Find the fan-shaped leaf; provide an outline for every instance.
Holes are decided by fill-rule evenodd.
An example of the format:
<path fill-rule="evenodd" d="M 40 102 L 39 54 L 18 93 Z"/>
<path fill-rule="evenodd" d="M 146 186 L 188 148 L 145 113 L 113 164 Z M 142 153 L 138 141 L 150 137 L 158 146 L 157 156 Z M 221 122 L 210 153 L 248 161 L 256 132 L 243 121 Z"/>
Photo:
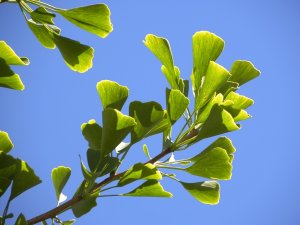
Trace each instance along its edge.
<path fill-rule="evenodd" d="M 96 123 L 96 121 L 92 119 L 93 120 L 89 120 L 88 123 L 83 123 L 81 126 L 82 133 L 85 138 L 88 142 L 89 143 L 89 147 L 94 150 L 101 151 L 101 145 L 102 131 L 102 127 Z"/>
<path fill-rule="evenodd" d="M 53 20 L 53 19 L 55 16 L 55 14 L 51 13 L 50 13 L 43 7 L 38 7 L 32 12 L 30 14 L 31 17 L 35 22 L 40 23 L 50 24 L 54 25 Z"/>
<path fill-rule="evenodd" d="M 57 200 L 59 201 L 60 196 L 64 187 L 68 180 L 71 174 L 71 169 L 68 167 L 63 166 L 59 166 L 59 167 L 53 169 L 51 175 L 53 184 L 55 189 Z"/>
<path fill-rule="evenodd" d="M 230 73 L 232 74 L 230 81 L 237 82 L 240 86 L 246 83 L 260 75 L 260 71 L 254 67 L 254 66 L 251 62 L 243 60 L 238 60 L 233 63 Z"/>
<path fill-rule="evenodd" d="M 13 148 L 13 144 L 9 137 L 8 133 L 4 132 L 5 131 L 0 131 L 0 151 L 2 151 L 6 153 L 7 153 Z"/>
<path fill-rule="evenodd" d="M 189 104 L 189 100 L 181 91 L 173 89 L 167 89 L 167 95 L 166 93 L 167 101 L 167 106 L 169 117 L 171 121 L 172 125 L 173 124 L 182 116 Z"/>

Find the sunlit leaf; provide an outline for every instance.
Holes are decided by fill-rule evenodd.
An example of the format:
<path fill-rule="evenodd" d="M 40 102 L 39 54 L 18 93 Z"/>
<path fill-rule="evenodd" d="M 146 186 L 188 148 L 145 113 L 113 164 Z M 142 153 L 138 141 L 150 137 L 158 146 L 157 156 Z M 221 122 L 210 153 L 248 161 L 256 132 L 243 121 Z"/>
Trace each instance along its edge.
<path fill-rule="evenodd" d="M 246 109 L 250 106 L 254 104 L 254 101 L 251 99 L 247 97 L 234 92 L 230 92 L 226 97 L 225 100 L 229 100 L 233 101 L 233 105 L 231 105 L 231 108 L 239 110 L 242 109 Z"/>
<path fill-rule="evenodd" d="M 89 171 L 88 170 L 82 161 L 83 160 L 79 160 L 81 161 L 81 170 L 85 180 L 90 181 L 88 180 L 93 180 L 93 174 Z"/>
<path fill-rule="evenodd" d="M 191 161 L 195 162 L 199 160 L 202 156 L 204 154 L 207 152 L 208 152 L 215 148 L 219 148 L 218 147 L 226 150 L 227 153 L 230 158 L 231 162 L 233 158 L 233 154 L 236 150 L 231 141 L 231 140 L 225 137 L 221 137 L 219 138 L 211 144 L 204 150 L 200 153 L 190 159 Z"/>
<path fill-rule="evenodd" d="M 205 181 L 207 182 L 189 183 L 181 182 L 182 186 L 196 199 L 200 202 L 204 203 L 205 204 L 210 204 L 214 205 L 219 203 L 220 195 L 220 187 L 218 183 L 214 181 Z"/>
<path fill-rule="evenodd" d="M 118 186 L 123 186 L 140 179 L 145 180 L 160 180 L 162 179 L 162 175 L 161 174 L 154 165 L 149 163 L 145 165 L 141 163 L 137 163 L 129 169 L 127 171 L 121 178 L 118 184 Z"/>
<path fill-rule="evenodd" d="M 54 49 L 55 49 L 56 45 L 54 41 L 54 34 L 46 28 L 46 26 L 42 24 L 38 24 L 32 20 L 27 20 L 27 23 L 32 32 L 38 40 L 45 48 Z"/>
<path fill-rule="evenodd" d="M 77 221 L 73 219 L 71 220 L 63 221 L 62 225 L 71 225 Z"/>
<path fill-rule="evenodd" d="M 78 218 L 85 214 L 89 212 L 92 208 L 97 206 L 97 204 L 96 200 L 99 195 L 100 191 L 98 191 L 91 194 L 84 196 L 82 200 L 78 202 L 73 205 L 72 206 L 72 211 L 74 215 Z"/>
<path fill-rule="evenodd" d="M 237 82 L 240 86 L 259 76 L 260 72 L 258 69 L 256 69 L 252 63 L 248 61 L 242 60 L 238 60 L 233 63 L 230 73 L 232 74 L 230 81 Z"/>
<path fill-rule="evenodd" d="M 59 166 L 59 167 L 53 169 L 51 175 L 53 184 L 55 189 L 57 200 L 59 201 L 60 196 L 64 187 L 68 180 L 71 174 L 71 169 L 68 167 L 63 166 Z"/>
<path fill-rule="evenodd" d="M 152 34 L 148 34 L 145 38 L 144 44 L 148 47 L 151 52 L 159 59 L 162 64 L 163 65 L 161 69 L 169 83 L 171 87 L 175 89 L 178 88 L 179 70 L 177 67 L 175 68 L 172 55 L 170 46 L 168 40 L 164 38 L 156 36 Z"/>
<path fill-rule="evenodd" d="M 54 25 L 53 20 L 53 19 L 55 16 L 55 14 L 51 13 L 50 13 L 43 7 L 39 7 L 34 10 L 34 11 L 30 13 L 31 18 L 36 22 L 39 23 L 43 23 L 50 24 Z"/>
<path fill-rule="evenodd" d="M 25 216 L 21 213 L 18 217 L 15 223 L 15 225 L 27 225 L 27 222 Z"/>
<path fill-rule="evenodd" d="M 113 149 L 115 149 L 124 138 L 131 132 L 136 123 L 133 117 L 127 116 L 123 114 L 119 111 L 115 109 L 109 108 L 107 108 L 103 110 L 102 118 L 103 122 L 102 138 L 101 145 L 101 156 L 103 157 L 110 153 Z"/>
<path fill-rule="evenodd" d="M 216 63 L 212 61 L 210 61 L 205 75 L 203 85 L 199 91 L 199 95 L 196 98 L 196 105 L 195 107 L 197 110 L 203 107 L 210 99 L 217 90 L 223 86 L 230 76 L 230 73 L 224 68 Z"/>
<path fill-rule="evenodd" d="M 65 62 L 69 68 L 80 73 L 84 73 L 92 67 L 92 62 L 94 55 L 94 49 L 91 47 L 80 43 L 80 42 L 55 34 L 53 39 L 59 50 Z"/>
<path fill-rule="evenodd" d="M 118 83 L 108 80 L 104 80 L 97 83 L 97 90 L 101 100 L 104 109 L 110 107 L 119 110 L 121 110 L 125 102 L 128 97 L 129 89 L 125 86 L 119 85 Z"/>
<path fill-rule="evenodd" d="M 130 192 L 122 195 L 124 196 L 143 197 L 172 197 L 172 195 L 171 193 L 164 190 L 160 183 L 156 180 L 148 180 L 137 188 Z"/>
<path fill-rule="evenodd" d="M 172 125 L 173 124 L 181 117 L 187 108 L 189 104 L 189 100 L 181 91 L 173 89 L 167 89 L 167 95 L 166 93 L 167 101 L 167 108 Z"/>
<path fill-rule="evenodd" d="M 161 105 L 155 102 L 148 102 L 144 103 L 137 101 L 135 101 L 130 103 L 129 110 L 129 115 L 134 118 L 137 124 L 131 134 L 131 142 L 134 143 L 146 137 L 159 133 L 163 131 L 167 128 L 169 124 L 167 120 L 165 111 L 162 109 Z"/>
<path fill-rule="evenodd" d="M 210 114 L 209 116 L 203 125 L 196 139 L 198 141 L 202 139 L 214 136 L 228 132 L 234 131 L 239 129 L 239 127 L 235 122 L 230 113 L 229 113 L 221 107 L 217 105 L 215 105 L 212 109 Z"/>
<path fill-rule="evenodd" d="M 93 120 L 89 120 L 88 123 L 83 123 L 81 126 L 82 133 L 84 137 L 88 142 L 91 149 L 99 151 L 101 150 L 101 143 L 102 131 L 102 127 L 96 123 L 96 121 L 92 119 Z"/>
<path fill-rule="evenodd" d="M 148 148 L 146 144 L 144 144 L 143 147 L 143 151 L 148 158 L 151 159 L 151 158 Z"/>
<path fill-rule="evenodd" d="M 13 180 L 12 188 L 10 198 L 10 200 L 14 199 L 16 197 L 21 194 L 25 191 L 41 183 L 41 180 L 35 174 L 32 168 L 28 166 L 28 165 L 25 161 L 17 159 L 17 170 L 15 176 Z"/>
<path fill-rule="evenodd" d="M 0 41 L 0 58 L 4 59 L 5 63 L 9 65 L 28 65 L 29 63 L 29 62 L 28 58 L 24 57 L 19 57 L 9 45 L 4 41 Z"/>
<path fill-rule="evenodd" d="M 8 133 L 4 132 L 5 131 L 0 131 L 0 151 L 2 151 L 6 153 L 7 153 L 13 148 L 13 144 L 9 137 Z"/>
<path fill-rule="evenodd" d="M 196 32 L 193 36 L 192 40 L 193 52 L 193 72 L 191 76 L 194 91 L 196 92 L 196 96 L 198 95 L 198 91 L 202 83 L 202 77 L 206 75 L 208 67 L 210 63 L 210 61 L 215 61 L 221 53 L 224 47 L 224 42 L 221 38 L 214 34 L 210 32 L 206 31 L 199 31 L 201 32 Z"/>
<path fill-rule="evenodd" d="M 100 37 L 105 38 L 113 29 L 110 19 L 110 11 L 108 7 L 104 4 L 93 4 L 95 5 L 90 5 L 77 8 L 70 9 L 64 10 L 58 10 L 57 12 L 63 16 L 66 19 L 75 25 L 91 33 L 95 34 Z"/>
<path fill-rule="evenodd" d="M 218 147 L 214 148 L 213 148 L 201 153 L 197 156 L 197 161 L 191 166 L 185 169 L 185 171 L 191 174 L 198 176 L 214 179 L 228 180 L 231 179 L 232 171 L 232 167 L 230 158 L 227 153 L 225 149 Z"/>

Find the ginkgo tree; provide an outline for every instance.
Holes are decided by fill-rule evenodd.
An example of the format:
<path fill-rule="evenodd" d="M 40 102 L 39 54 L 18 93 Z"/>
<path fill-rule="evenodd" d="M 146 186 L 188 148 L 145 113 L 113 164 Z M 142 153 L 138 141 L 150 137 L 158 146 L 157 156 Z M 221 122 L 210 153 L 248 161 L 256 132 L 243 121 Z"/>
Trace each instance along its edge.
<path fill-rule="evenodd" d="M 239 122 L 251 117 L 245 110 L 255 102 L 251 99 L 236 92 L 241 86 L 257 77 L 260 73 L 251 62 L 244 60 L 233 61 L 232 68 L 228 70 L 216 62 L 224 47 L 224 41 L 216 34 L 206 31 L 199 31 L 192 36 L 193 60 L 192 74 L 190 80 L 181 77 L 179 68 L 175 65 L 170 45 L 167 39 L 149 33 L 145 38 L 144 44 L 156 57 L 162 63 L 161 70 L 169 84 L 165 93 L 166 109 L 160 103 L 153 101 L 146 102 L 134 101 L 129 103 L 128 114 L 124 113 L 123 107 L 129 95 L 129 88 L 111 80 L 103 80 L 97 83 L 96 89 L 102 104 L 102 123 L 92 119 L 81 125 L 82 134 L 87 143 L 86 158 L 87 164 L 82 159 L 80 165 L 83 179 L 72 197 L 68 201 L 62 192 L 71 175 L 71 168 L 61 165 L 53 169 L 51 175 L 58 206 L 31 219 L 22 214 L 18 215 L 15 224 L 20 225 L 41 223 L 46 224 L 50 221 L 65 225 L 75 223 L 73 219 L 62 221 L 59 215 L 67 210 L 71 210 L 76 218 L 81 217 L 97 206 L 97 201 L 102 197 L 114 196 L 145 197 L 173 197 L 172 192 L 164 189 L 160 181 L 164 179 L 170 179 L 180 183 L 183 189 L 200 202 L 206 204 L 218 204 L 220 197 L 220 185 L 218 180 L 230 180 L 232 175 L 232 163 L 236 149 L 229 138 L 219 135 L 240 129 Z M 0 220 L 1 225 L 13 217 L 13 213 L 9 209 L 10 202 L 27 190 L 39 184 L 41 180 L 24 160 L 12 157 L 9 153 L 13 149 L 13 144 L 9 136 L 5 131 L 0 131 L 0 198 L 6 191 L 10 190 L 8 201 Z M 34 0 L 27 0 L 22 3 L 18 2 L 31 17 L 33 21 L 46 29 L 48 33 L 53 31 L 49 31 L 53 15 L 47 11 L 52 9 L 80 27 L 100 36 L 106 36 L 110 31 L 110 21 L 106 16 L 102 21 L 107 27 L 101 30 L 84 22 L 84 9 L 92 6 L 63 11 Z M 10 65 L 28 65 L 28 59 L 19 57 L 3 40 L 0 44 L 0 86 L 18 89 L 22 89 L 19 77 L 10 70 Z M 134 148 L 136 144 L 153 135 L 162 135 L 162 148 L 159 154 L 153 156 L 145 143 L 142 150 L 148 158 L 146 162 L 140 161 L 132 162 L 132 166 L 126 170 L 120 171 L 121 166 L 129 151 Z M 176 152 L 185 150 L 204 139 L 215 137 L 211 144 L 191 158 L 177 158 Z M 187 182 L 176 175 L 177 170 L 194 176 L 194 182 Z M 24 3 L 39 4 L 39 8 L 31 12 Z M 79 68 L 89 67 L 89 60 L 79 61 Z M 51 41 L 61 49 L 56 39 L 57 34 L 53 34 Z M 174 125 L 183 124 L 180 130 L 172 129 Z M 124 191 L 124 187 L 130 184 L 135 188 Z M 114 190 L 115 194 L 106 194 L 108 190 Z M 65 59 L 66 53 L 62 54 L 68 66 L 69 61 Z M 184 123 L 177 123 L 180 119 Z"/>

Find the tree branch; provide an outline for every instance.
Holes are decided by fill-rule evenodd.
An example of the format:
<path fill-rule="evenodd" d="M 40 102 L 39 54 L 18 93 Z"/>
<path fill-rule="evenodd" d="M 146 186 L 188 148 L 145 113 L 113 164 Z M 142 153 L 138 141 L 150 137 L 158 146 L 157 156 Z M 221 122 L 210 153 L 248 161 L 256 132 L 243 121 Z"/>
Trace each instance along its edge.
<path fill-rule="evenodd" d="M 73 198 L 59 206 L 50 210 L 46 212 L 27 221 L 27 224 L 30 225 L 37 224 L 35 223 L 41 222 L 48 219 L 53 218 L 66 210 L 67 210 L 75 204 L 82 200 L 83 196 L 74 196 Z M 118 179 L 127 171 L 123 171 L 123 172 L 116 174 L 112 176 L 108 177 L 102 181 L 94 185 L 93 189 L 90 191 L 92 192 L 103 186 L 108 184 L 113 181 Z M 151 163 L 152 164 L 172 152 L 172 149 L 169 147 L 164 150 L 159 154 L 153 158 L 143 164 Z"/>

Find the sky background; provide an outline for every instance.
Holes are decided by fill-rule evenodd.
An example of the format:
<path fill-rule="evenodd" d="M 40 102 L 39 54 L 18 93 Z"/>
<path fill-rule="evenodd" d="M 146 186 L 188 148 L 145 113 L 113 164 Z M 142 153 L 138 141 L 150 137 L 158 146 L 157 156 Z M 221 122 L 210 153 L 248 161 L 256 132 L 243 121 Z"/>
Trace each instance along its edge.
<path fill-rule="evenodd" d="M 114 31 L 105 39 L 101 39 L 74 26 L 58 16 L 55 20 L 57 25 L 62 28 L 62 35 L 73 38 L 95 48 L 94 67 L 85 74 L 79 74 L 72 71 L 65 65 L 58 50 L 49 50 L 42 47 L 27 27 L 16 4 L 0 4 L 0 39 L 6 41 L 19 55 L 28 57 L 32 63 L 27 67 L 13 67 L 13 70 L 20 74 L 26 88 L 23 92 L 0 88 L 0 129 L 8 132 L 15 145 L 12 154 L 27 161 L 44 182 L 22 195 L 11 204 L 11 210 L 16 215 L 22 211 L 28 219 L 56 206 L 55 194 L 51 181 L 51 169 L 60 165 L 72 167 L 72 175 L 63 193 L 71 197 L 82 179 L 78 154 L 84 158 L 87 145 L 81 134 L 80 125 L 93 118 L 101 123 L 101 105 L 96 89 L 96 83 L 106 78 L 130 87 L 130 96 L 122 112 L 127 112 L 128 103 L 133 100 L 148 101 L 155 100 L 165 106 L 165 88 L 168 84 L 160 71 L 160 63 L 142 43 L 146 34 L 152 33 L 166 38 L 170 41 L 175 63 L 180 68 L 182 77 L 189 78 L 192 68 L 192 54 L 191 37 L 196 31 L 207 30 L 215 33 L 225 40 L 225 49 L 217 62 L 229 69 L 236 59 L 248 59 L 262 72 L 260 77 L 242 87 L 238 92 L 254 99 L 256 104 L 248 110 L 253 118 L 242 123 L 243 128 L 239 131 L 228 134 L 237 149 L 235 156 L 232 180 L 221 182 L 221 200 L 218 206 L 210 206 L 199 203 L 175 182 L 167 180 L 163 182 L 165 189 L 173 193 L 174 197 L 170 199 L 117 197 L 98 199 L 98 207 L 77 221 L 77 225 L 98 224 L 104 225 L 131 224 L 151 225 L 156 224 L 255 225 L 300 225 L 300 201 L 299 180 L 300 164 L 299 119 L 300 76 L 299 72 L 300 32 L 300 3 L 295 0 L 268 1 L 254 0 L 250 1 L 218 0 L 206 1 L 198 0 L 182 1 L 160 0 L 146 1 L 109 1 L 103 1 L 111 8 Z M 140 147 L 146 142 L 153 156 L 161 149 L 160 137 L 155 137 L 133 147 L 123 168 L 128 167 L 132 162 L 147 161 Z M 76 7 L 99 2 L 95 0 L 75 1 L 62 1 L 54 0 L 48 3 L 64 8 Z M 209 139 L 192 147 L 184 156 L 190 156 L 206 147 L 214 139 Z M 71 212 L 61 215 L 62 220 L 74 218 Z M 199 181 L 197 177 L 186 177 L 190 181 Z M 0 199 L 1 210 L 5 202 Z"/>

